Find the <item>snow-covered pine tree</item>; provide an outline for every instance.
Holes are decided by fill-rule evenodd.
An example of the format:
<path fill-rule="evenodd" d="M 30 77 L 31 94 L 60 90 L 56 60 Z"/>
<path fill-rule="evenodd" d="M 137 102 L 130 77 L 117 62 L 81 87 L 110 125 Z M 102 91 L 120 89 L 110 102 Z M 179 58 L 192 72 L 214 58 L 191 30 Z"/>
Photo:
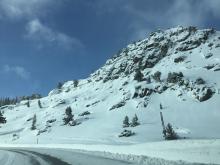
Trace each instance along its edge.
<path fill-rule="evenodd" d="M 1 111 L 0 112 L 0 123 L 6 123 L 6 119 L 3 115 Z"/>
<path fill-rule="evenodd" d="M 77 87 L 79 83 L 79 81 L 78 80 L 74 80 L 74 87 Z"/>
<path fill-rule="evenodd" d="M 62 81 L 61 83 L 60 81 L 57 85 L 57 89 L 61 89 L 63 85 Z"/>
<path fill-rule="evenodd" d="M 65 113 L 66 117 L 63 118 L 64 124 L 65 125 L 66 125 L 72 121 L 73 121 L 74 114 L 73 116 L 71 107 L 67 107 L 65 111 Z"/>
<path fill-rule="evenodd" d="M 128 116 L 125 116 L 124 120 L 123 121 L 123 128 L 128 127 L 129 127 L 129 120 Z"/>
<path fill-rule="evenodd" d="M 167 140 L 173 140 L 178 139 L 178 135 L 176 133 L 173 129 L 171 124 L 169 123 L 168 123 L 165 129 L 166 134 L 164 138 Z"/>
<path fill-rule="evenodd" d="M 160 104 L 160 109 L 163 109 L 163 107 L 161 103 Z"/>
<path fill-rule="evenodd" d="M 39 108 L 42 108 L 42 105 L 40 100 L 38 100 L 38 104 Z"/>
<path fill-rule="evenodd" d="M 138 123 L 138 118 L 136 114 L 135 115 L 132 119 L 132 121 L 130 125 L 132 126 L 130 127 L 134 127 L 140 125 L 139 121 Z"/>
<path fill-rule="evenodd" d="M 30 106 L 30 101 L 28 100 L 26 104 L 29 109 Z"/>
<path fill-rule="evenodd" d="M 37 122 L 36 114 L 34 114 L 32 122 L 31 130 L 35 130 L 36 128 L 36 120 Z"/>

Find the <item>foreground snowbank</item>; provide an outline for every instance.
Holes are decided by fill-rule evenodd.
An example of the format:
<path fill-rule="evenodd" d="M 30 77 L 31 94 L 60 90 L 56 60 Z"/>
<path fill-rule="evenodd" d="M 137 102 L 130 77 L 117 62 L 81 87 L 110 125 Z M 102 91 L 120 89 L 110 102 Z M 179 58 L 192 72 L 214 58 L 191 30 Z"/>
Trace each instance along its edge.
<path fill-rule="evenodd" d="M 85 152 L 92 154 L 104 156 L 111 158 L 126 160 L 133 160 L 137 161 L 141 164 L 146 164 L 154 160 L 159 161 L 156 163 L 162 162 L 166 162 L 162 159 L 173 161 L 180 165 L 182 161 L 194 163 L 220 164 L 220 139 L 213 139 L 211 140 L 186 140 L 158 142 L 144 143 L 132 145 L 105 145 L 71 144 L 28 144 L 0 144 L 0 147 L 16 147 L 39 148 L 43 149 L 50 148 L 74 150 L 81 150 L 81 152 Z M 168 161 L 168 165 L 173 163 Z M 91 150 L 93 152 L 87 152 Z M 161 158 L 159 159 L 153 159 L 155 158 Z"/>

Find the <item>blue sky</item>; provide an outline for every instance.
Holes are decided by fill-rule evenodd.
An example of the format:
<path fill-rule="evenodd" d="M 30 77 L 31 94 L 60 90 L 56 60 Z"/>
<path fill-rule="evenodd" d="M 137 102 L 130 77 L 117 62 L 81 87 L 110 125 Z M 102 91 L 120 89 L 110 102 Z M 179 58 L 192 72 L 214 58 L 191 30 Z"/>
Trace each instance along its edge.
<path fill-rule="evenodd" d="M 85 78 L 92 72 L 104 64 L 106 60 L 116 53 L 119 49 L 136 40 L 142 39 L 148 36 L 149 32 L 159 29 L 164 29 L 180 25 L 187 26 L 192 25 L 201 28 L 208 28 L 213 27 L 220 31 L 220 0 L 117 0 L 0 0 L 0 96 L 14 96 L 29 95 L 33 93 L 39 93 L 46 95 L 50 90 L 54 88 L 59 81 L 78 79 Z"/>

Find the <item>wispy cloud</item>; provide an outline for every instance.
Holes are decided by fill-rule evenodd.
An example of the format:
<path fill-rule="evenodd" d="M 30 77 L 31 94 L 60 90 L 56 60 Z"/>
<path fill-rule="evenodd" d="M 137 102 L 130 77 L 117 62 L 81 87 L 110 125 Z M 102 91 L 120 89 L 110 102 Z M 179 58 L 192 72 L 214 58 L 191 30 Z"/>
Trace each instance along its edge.
<path fill-rule="evenodd" d="M 2 69 L 3 73 L 12 74 L 14 74 L 21 78 L 26 80 L 30 78 L 30 72 L 27 71 L 24 67 L 20 66 L 14 66 L 4 65 Z"/>
<path fill-rule="evenodd" d="M 74 37 L 69 36 L 66 34 L 55 30 L 42 23 L 39 18 L 45 17 L 46 18 L 48 12 L 54 6 L 58 7 L 61 2 L 61 0 L 0 0 L 0 19 L 5 17 L 8 21 L 8 17 L 11 21 L 18 20 L 22 20 L 27 23 L 26 24 L 25 26 L 26 32 L 25 36 L 32 41 L 38 41 L 32 43 L 37 44 L 37 47 L 42 48 L 49 45 L 56 46 L 68 50 L 73 50 L 84 47 L 81 41 L 78 39 Z"/>
<path fill-rule="evenodd" d="M 76 38 L 71 37 L 63 33 L 59 32 L 56 31 L 41 23 L 40 20 L 36 19 L 33 19 L 35 20 L 32 20 L 27 24 L 26 29 L 27 33 L 26 38 L 36 41 L 40 43 L 46 43 L 55 45 L 67 49 L 71 49 L 82 48 L 83 46 L 83 44 Z"/>
<path fill-rule="evenodd" d="M 56 4 L 57 0 L 0 0 L 0 14 L 7 18 L 16 19 L 25 18 L 36 17 L 41 14 L 45 13 L 45 12 L 49 10 L 45 10 L 46 8 L 49 9 L 49 6 Z"/>
<path fill-rule="evenodd" d="M 129 21 L 127 25 L 130 30 L 128 32 L 132 40 L 140 39 L 146 37 L 146 33 L 150 32 L 156 28 L 165 28 L 174 27 L 178 25 L 187 26 L 204 26 L 209 19 L 210 16 L 213 16 L 219 19 L 220 17 L 220 0 L 150 0 L 146 1 L 142 0 L 138 1 L 138 2 L 130 0 L 114 0 L 110 1 L 104 0 L 96 0 L 93 4 L 96 8 L 98 14 L 106 14 L 106 11 L 114 13 L 118 12 L 118 13 L 124 17 L 129 18 Z"/>
<path fill-rule="evenodd" d="M 163 28 L 174 27 L 178 25 L 187 26 L 204 26 L 209 19 L 210 15 L 220 19 L 220 1 L 218 0 L 189 0 L 182 1 L 176 0 L 169 0 L 169 6 L 166 4 L 168 1 L 156 1 L 152 2 L 148 1 L 148 5 L 146 7 L 140 6 L 136 6 L 132 3 L 128 3 L 124 6 L 123 10 L 128 14 L 131 19 L 130 28 L 132 28 L 134 32 L 133 34 L 137 34 L 136 38 L 140 37 L 144 30 L 148 32 L 150 28 L 152 30 L 156 28 Z M 158 4 L 162 3 L 161 5 L 153 6 L 156 2 Z"/>

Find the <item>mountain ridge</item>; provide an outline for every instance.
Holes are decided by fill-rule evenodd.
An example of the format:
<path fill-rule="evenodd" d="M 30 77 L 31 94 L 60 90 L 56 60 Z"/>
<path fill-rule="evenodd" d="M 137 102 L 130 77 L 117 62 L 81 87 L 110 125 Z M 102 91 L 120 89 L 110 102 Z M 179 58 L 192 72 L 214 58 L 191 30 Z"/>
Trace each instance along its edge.
<path fill-rule="evenodd" d="M 181 137 L 192 138 L 203 138 L 220 137 L 218 125 L 220 115 L 219 111 L 220 85 L 220 32 L 210 29 L 200 30 L 194 27 L 178 27 L 165 30 L 166 31 L 159 30 L 150 34 L 149 38 L 130 44 L 117 53 L 110 59 L 99 69 L 90 75 L 87 79 L 71 81 L 66 82 L 59 88 L 53 90 L 45 97 L 40 99 L 29 101 L 31 107 L 27 107 L 27 101 L 22 101 L 16 105 L 7 106 L 2 109 L 7 119 L 7 123 L 1 126 L 0 130 L 3 141 L 18 143 L 35 143 L 36 138 L 40 138 L 42 143 L 97 143 L 120 144 L 130 144 L 151 141 L 161 141 L 163 138 L 159 112 L 162 111 L 164 115 L 166 123 L 171 122 L 175 130 Z M 126 138 L 119 138 L 118 136 L 123 129 L 122 124 L 124 117 L 127 116 L 131 119 L 136 113 L 141 124 L 136 127 L 129 127 L 128 129 L 133 131 L 136 135 Z M 74 119 L 80 124 L 75 126 L 63 125 L 63 119 L 65 116 L 65 109 L 69 106 L 73 109 Z M 30 130 L 34 114 L 36 114 L 36 130 Z M 41 109 L 38 105 L 38 100 L 43 104 Z M 86 112 L 90 112 L 86 115 L 81 115 Z"/>

